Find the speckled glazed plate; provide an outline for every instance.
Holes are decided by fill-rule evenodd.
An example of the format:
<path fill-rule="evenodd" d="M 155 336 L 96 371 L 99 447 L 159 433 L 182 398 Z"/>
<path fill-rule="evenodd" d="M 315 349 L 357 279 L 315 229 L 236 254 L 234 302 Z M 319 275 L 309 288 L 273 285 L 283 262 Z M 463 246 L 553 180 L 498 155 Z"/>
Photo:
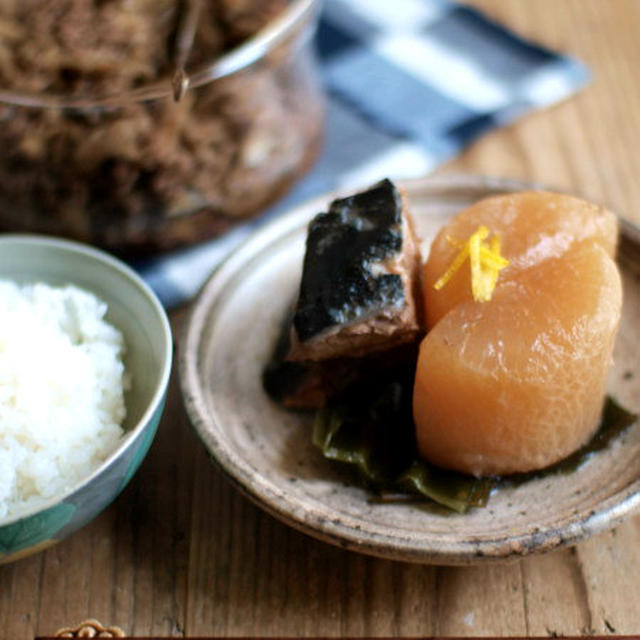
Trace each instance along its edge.
<path fill-rule="evenodd" d="M 640 506 L 640 426 L 637 422 L 608 447 L 571 474 L 546 477 L 494 493 L 485 509 L 474 509 L 465 515 L 449 514 L 415 504 L 374 504 L 365 490 L 349 484 L 345 476 L 320 456 L 310 443 L 311 418 L 283 410 L 268 398 L 261 387 L 261 372 L 270 356 L 288 305 L 295 298 L 300 275 L 307 221 L 331 200 L 334 193 L 297 208 L 261 229 L 214 273 L 195 304 L 183 338 L 180 362 L 181 382 L 191 420 L 209 452 L 228 477 L 256 503 L 281 520 L 320 539 L 357 551 L 393 559 L 436 564 L 469 564 L 511 559 L 570 545 L 620 522 Z M 615 363 L 610 375 L 610 391 L 627 409 L 640 410 L 640 229 L 623 223 L 619 257 L 624 282 L 625 300 L 621 328 L 615 349 Z M 463 176 L 437 176 L 404 183 L 424 246 L 428 246 L 436 230 L 455 212 L 486 195 L 536 187 L 522 182 Z"/>

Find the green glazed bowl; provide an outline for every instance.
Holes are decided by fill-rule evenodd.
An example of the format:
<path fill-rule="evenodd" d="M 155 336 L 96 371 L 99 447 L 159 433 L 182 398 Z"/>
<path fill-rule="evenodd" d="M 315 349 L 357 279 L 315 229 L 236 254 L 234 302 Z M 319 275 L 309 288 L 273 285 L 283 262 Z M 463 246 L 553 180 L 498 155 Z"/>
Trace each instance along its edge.
<path fill-rule="evenodd" d="M 164 406 L 172 359 L 172 340 L 170 326 L 162 306 L 148 286 L 127 266 L 105 253 L 74 242 L 39 236 L 4 234 L 0 236 L 0 279 L 8 279 L 21 283 L 41 281 L 56 286 L 72 284 L 94 293 L 108 304 L 107 320 L 122 332 L 126 343 L 125 366 L 131 377 L 131 387 L 125 395 L 127 415 L 123 425 L 126 433 L 118 448 L 90 475 L 63 493 L 10 519 L 0 519 L 0 564 L 11 562 L 52 545 L 86 524 L 111 503 L 132 477 L 148 450 L 155 434 Z"/>

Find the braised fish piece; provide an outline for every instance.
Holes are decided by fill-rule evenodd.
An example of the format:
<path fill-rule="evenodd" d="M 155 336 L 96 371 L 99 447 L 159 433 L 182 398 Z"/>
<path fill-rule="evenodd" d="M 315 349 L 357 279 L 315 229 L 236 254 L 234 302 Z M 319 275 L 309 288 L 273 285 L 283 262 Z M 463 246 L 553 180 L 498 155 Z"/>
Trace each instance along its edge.
<path fill-rule="evenodd" d="M 419 300 L 420 254 L 406 200 L 392 182 L 385 179 L 363 192 L 332 202 L 328 211 L 315 217 L 309 225 L 300 291 L 293 322 L 289 360 L 320 360 L 359 356 L 393 348 L 416 340 L 421 334 Z"/>

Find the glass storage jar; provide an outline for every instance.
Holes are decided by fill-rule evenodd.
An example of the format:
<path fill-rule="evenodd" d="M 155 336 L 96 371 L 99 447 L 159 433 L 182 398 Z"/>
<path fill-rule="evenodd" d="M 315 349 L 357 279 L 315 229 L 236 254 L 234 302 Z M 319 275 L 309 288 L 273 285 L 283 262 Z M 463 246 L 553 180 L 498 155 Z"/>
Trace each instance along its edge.
<path fill-rule="evenodd" d="M 117 95 L 78 98 L 0 90 L 0 229 L 6 231 L 29 231 L 70 237 L 130 256 L 178 248 L 218 235 L 236 223 L 259 212 L 282 195 L 312 164 L 320 144 L 324 111 L 322 93 L 314 57 L 312 38 L 318 15 L 318 0 L 294 0 L 262 30 L 223 56 L 188 71 L 188 86 L 181 99 L 175 101 L 170 77 Z"/>

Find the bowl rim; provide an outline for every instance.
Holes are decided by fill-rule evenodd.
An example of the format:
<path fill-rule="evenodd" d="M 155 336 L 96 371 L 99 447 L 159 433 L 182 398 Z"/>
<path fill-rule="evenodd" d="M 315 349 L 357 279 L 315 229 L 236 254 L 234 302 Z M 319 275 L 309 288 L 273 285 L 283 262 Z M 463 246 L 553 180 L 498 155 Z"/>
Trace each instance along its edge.
<path fill-rule="evenodd" d="M 138 291 L 151 305 L 160 321 L 162 332 L 162 370 L 151 400 L 142 415 L 131 429 L 125 433 L 118 445 L 97 468 L 64 491 L 8 518 L 0 519 L 0 529 L 31 517 L 60 503 L 89 484 L 98 476 L 117 458 L 124 452 L 144 429 L 155 412 L 162 403 L 168 386 L 173 361 L 173 339 L 168 317 L 162 305 L 154 292 L 133 269 L 118 259 L 99 249 L 74 241 L 49 236 L 34 234 L 2 233 L 0 237 L 0 250 L 3 245 L 14 244 L 29 246 L 46 246 L 60 249 L 72 255 L 82 255 L 101 264 L 106 268 L 117 272 L 134 284 Z"/>
<path fill-rule="evenodd" d="M 223 55 L 214 58 L 187 73 L 185 90 L 193 89 L 231 75 L 248 67 L 261 59 L 276 46 L 318 15 L 321 0 L 292 0 L 291 4 L 260 30 Z M 120 107 L 133 102 L 141 102 L 168 98 L 174 94 L 171 75 L 154 81 L 140 87 L 113 94 L 98 95 L 94 97 L 78 97 L 44 92 L 38 93 L 0 88 L 0 102 L 13 106 L 40 108 L 63 108 L 76 109 Z"/>

